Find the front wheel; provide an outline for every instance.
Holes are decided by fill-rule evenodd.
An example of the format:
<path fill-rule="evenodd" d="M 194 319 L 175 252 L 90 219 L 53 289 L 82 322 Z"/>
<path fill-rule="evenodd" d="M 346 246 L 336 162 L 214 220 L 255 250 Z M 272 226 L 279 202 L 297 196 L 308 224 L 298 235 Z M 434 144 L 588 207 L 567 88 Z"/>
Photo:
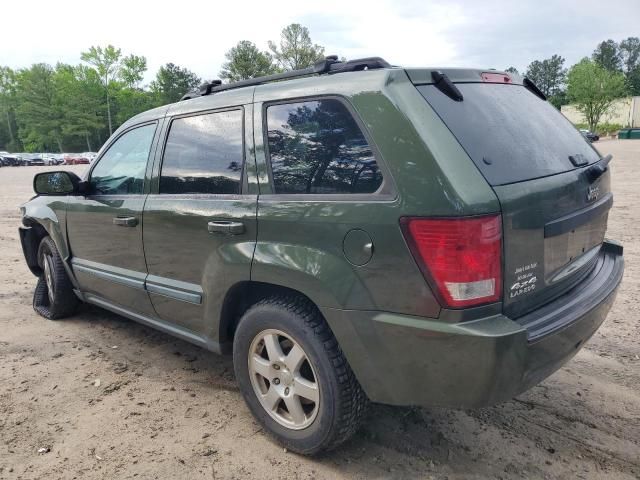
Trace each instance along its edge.
<path fill-rule="evenodd" d="M 337 446 L 346 440 L 357 430 L 367 404 L 367 400 L 328 325 L 315 306 L 298 297 L 275 297 L 261 301 L 249 309 L 241 318 L 234 337 L 234 368 L 241 391 L 252 413 L 265 429 L 289 450 L 304 454 L 314 454 Z"/>
<path fill-rule="evenodd" d="M 72 315 L 76 311 L 79 301 L 73 290 L 73 286 L 64 267 L 63 261 L 51 237 L 47 236 L 42 239 L 38 253 L 39 264 L 42 269 L 42 274 L 39 278 L 34 294 L 33 303 L 34 310 L 43 317 L 53 320 L 63 318 Z"/>

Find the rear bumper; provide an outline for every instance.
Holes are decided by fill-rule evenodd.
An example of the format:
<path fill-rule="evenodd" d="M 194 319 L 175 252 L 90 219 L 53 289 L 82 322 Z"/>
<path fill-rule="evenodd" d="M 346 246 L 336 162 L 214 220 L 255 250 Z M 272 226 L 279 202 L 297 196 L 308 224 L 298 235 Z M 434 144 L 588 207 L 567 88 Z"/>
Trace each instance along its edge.
<path fill-rule="evenodd" d="M 465 408 L 481 407 L 505 401 L 537 384 L 558 369 L 574 355 L 602 324 L 614 301 L 624 270 L 621 246 L 605 241 L 595 269 L 583 282 L 561 297 L 516 321 L 502 315 L 454 324 L 435 320 L 388 313 L 323 309 L 324 313 L 362 387 L 372 401 L 396 405 L 443 406 Z"/>

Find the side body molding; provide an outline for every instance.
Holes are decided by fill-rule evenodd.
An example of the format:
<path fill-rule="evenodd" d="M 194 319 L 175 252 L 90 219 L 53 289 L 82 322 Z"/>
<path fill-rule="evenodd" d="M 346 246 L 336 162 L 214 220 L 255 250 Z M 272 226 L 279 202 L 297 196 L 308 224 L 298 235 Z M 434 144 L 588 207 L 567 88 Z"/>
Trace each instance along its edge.
<path fill-rule="evenodd" d="M 201 287 L 197 285 L 168 279 L 144 273 L 122 268 L 110 266 L 86 260 L 76 258 L 72 258 L 71 263 L 74 270 L 83 272 L 116 283 L 135 289 L 144 290 L 188 303 L 201 304 L 203 292 Z"/>

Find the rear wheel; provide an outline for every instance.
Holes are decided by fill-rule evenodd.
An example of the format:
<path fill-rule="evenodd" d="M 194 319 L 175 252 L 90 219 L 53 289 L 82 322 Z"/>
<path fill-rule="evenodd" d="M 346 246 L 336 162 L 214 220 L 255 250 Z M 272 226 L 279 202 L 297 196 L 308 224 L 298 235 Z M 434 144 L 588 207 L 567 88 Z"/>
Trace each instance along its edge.
<path fill-rule="evenodd" d="M 33 304 L 34 310 L 43 317 L 53 320 L 69 316 L 76 312 L 79 301 L 73 291 L 73 286 L 64 267 L 63 261 L 51 237 L 47 236 L 41 241 L 38 253 L 39 264 L 43 272 L 39 279 L 34 293 Z"/>
<path fill-rule="evenodd" d="M 320 395 L 317 376 L 303 348 L 291 336 L 280 330 L 274 329 L 267 329 L 255 336 L 250 347 L 247 361 L 249 373 L 254 392 L 264 410 L 279 424 L 291 429 L 300 430 L 312 424 L 316 417 L 319 409 Z"/>
<path fill-rule="evenodd" d="M 261 301 L 246 312 L 240 321 L 234 337 L 234 366 L 240 389 L 252 413 L 265 429 L 288 449 L 303 454 L 314 454 L 337 446 L 349 438 L 358 427 L 367 403 L 366 397 L 349 366 L 335 338 L 316 307 L 303 299 L 295 297 L 276 297 Z"/>

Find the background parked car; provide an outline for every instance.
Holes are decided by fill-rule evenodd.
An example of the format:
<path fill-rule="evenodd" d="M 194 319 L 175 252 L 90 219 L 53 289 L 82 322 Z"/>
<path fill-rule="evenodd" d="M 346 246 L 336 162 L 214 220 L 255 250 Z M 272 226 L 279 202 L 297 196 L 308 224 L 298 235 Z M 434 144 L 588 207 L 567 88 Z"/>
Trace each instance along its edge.
<path fill-rule="evenodd" d="M 22 165 L 29 166 L 44 166 L 45 164 L 41 154 L 35 153 L 27 153 L 22 156 Z"/>
<path fill-rule="evenodd" d="M 11 154 L 8 152 L 4 151 L 0 151 L 0 158 L 2 158 L 3 167 L 4 166 L 16 166 L 20 165 L 22 160 L 20 156 L 16 154 Z"/>
<path fill-rule="evenodd" d="M 83 152 L 81 155 L 89 160 L 89 162 L 93 162 L 97 156 L 97 153 L 95 152 Z"/>
<path fill-rule="evenodd" d="M 30 161 L 32 154 L 27 152 L 21 152 L 23 153 L 15 154 L 18 158 L 17 166 L 26 166 L 30 165 Z"/>
<path fill-rule="evenodd" d="M 63 156 L 59 154 L 43 154 L 42 157 L 43 160 L 45 165 L 53 166 L 58 165 L 64 162 Z"/>
<path fill-rule="evenodd" d="M 90 164 L 90 160 L 86 157 L 81 154 L 66 154 L 64 158 L 64 164 L 67 165 Z"/>

